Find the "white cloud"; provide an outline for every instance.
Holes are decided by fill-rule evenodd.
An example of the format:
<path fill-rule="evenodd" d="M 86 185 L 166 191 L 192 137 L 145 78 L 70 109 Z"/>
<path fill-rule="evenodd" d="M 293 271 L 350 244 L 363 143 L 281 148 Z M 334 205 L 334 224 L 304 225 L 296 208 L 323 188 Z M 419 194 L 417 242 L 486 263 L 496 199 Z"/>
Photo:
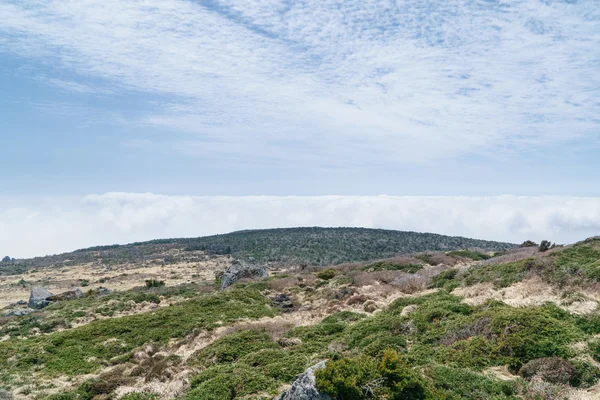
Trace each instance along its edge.
<path fill-rule="evenodd" d="M 21 257 L 58 253 L 94 245 L 132 242 L 159 238 L 203 236 L 243 229 L 306 226 L 354 226 L 428 232 L 514 242 L 547 239 L 558 242 L 571 242 L 600 234 L 600 198 L 499 196 L 495 197 L 431 197 L 353 196 L 283 197 L 263 196 L 223 197 L 166 196 L 147 193 L 108 193 L 76 199 L 58 199 L 33 202 L 22 201 L 20 207 L 0 202 L 0 254 Z"/>
<path fill-rule="evenodd" d="M 225 0 L 206 3 L 180 0 L 6 0 L 0 6 L 0 49 L 23 56 L 43 59 L 45 64 L 75 74 L 67 80 L 49 79 L 48 83 L 80 92 L 99 87 L 76 82 L 88 76 L 105 81 L 107 92 L 131 89 L 167 99 L 154 111 L 138 122 L 191 132 L 190 140 L 173 143 L 173 149 L 197 148 L 192 153 L 203 155 L 231 153 L 246 157 L 254 155 L 290 161 L 325 163 L 333 158 L 347 162 L 410 162 L 453 157 L 475 152 L 501 154 L 572 141 L 597 141 L 600 86 L 597 61 L 600 49 L 599 9 L 595 0 L 572 2 L 527 0 L 490 2 L 421 0 L 394 1 L 384 0 L 305 0 L 299 1 Z M 290 140 L 312 150 L 306 153 L 289 144 Z"/>

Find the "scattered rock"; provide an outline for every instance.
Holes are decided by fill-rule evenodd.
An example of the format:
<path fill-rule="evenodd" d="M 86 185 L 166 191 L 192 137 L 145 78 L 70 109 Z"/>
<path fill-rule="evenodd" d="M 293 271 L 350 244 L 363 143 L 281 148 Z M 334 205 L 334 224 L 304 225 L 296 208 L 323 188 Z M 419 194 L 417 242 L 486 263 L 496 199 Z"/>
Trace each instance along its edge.
<path fill-rule="evenodd" d="M 331 397 L 318 391 L 316 387 L 314 372 L 319 369 L 324 368 L 326 361 L 322 361 L 309 368 L 303 373 L 298 376 L 290 388 L 275 399 L 276 400 L 331 400 Z"/>
<path fill-rule="evenodd" d="M 42 287 L 33 287 L 30 296 L 28 304 L 30 308 L 37 309 L 41 309 L 47 306 L 50 302 L 47 298 L 54 295 L 46 289 Z"/>
<path fill-rule="evenodd" d="M 104 287 L 99 287 L 91 292 L 94 292 L 92 293 L 98 296 L 102 296 L 110 294 L 111 292 L 108 288 Z"/>
<path fill-rule="evenodd" d="M 268 277 L 268 269 L 263 265 L 258 263 L 252 259 L 246 261 L 234 260 L 230 266 L 223 275 L 222 284 L 222 290 L 232 285 L 238 281 L 245 278 L 255 279 Z"/>
<path fill-rule="evenodd" d="M 414 305 L 409 305 L 403 308 L 400 315 L 403 316 L 407 316 L 411 314 L 416 311 L 417 307 L 417 305 L 412 304 Z"/>
<path fill-rule="evenodd" d="M 3 315 L 6 317 L 16 316 L 19 317 L 24 316 L 31 313 L 36 311 L 30 308 L 18 308 L 12 310 L 5 314 Z"/>
<path fill-rule="evenodd" d="M 47 297 L 48 302 L 49 301 L 61 301 L 70 300 L 82 297 L 84 296 L 84 294 L 79 288 L 73 287 L 67 291 L 59 294 Z"/>
<path fill-rule="evenodd" d="M 272 304 L 276 306 L 281 309 L 282 312 L 289 312 L 293 310 L 294 306 L 294 305 L 291 298 L 286 294 L 277 294 L 276 296 L 272 297 L 271 298 Z"/>

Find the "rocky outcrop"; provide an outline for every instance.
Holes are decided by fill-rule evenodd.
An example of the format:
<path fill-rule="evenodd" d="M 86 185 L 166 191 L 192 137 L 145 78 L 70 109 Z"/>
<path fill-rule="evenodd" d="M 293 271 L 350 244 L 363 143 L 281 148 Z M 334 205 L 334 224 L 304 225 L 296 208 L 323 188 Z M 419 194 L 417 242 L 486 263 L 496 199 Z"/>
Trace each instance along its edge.
<path fill-rule="evenodd" d="M 4 317 L 10 317 L 14 316 L 19 317 L 27 315 L 35 311 L 34 309 L 28 308 L 18 308 L 12 310 L 5 314 L 4 313 Z"/>
<path fill-rule="evenodd" d="M 299 375 L 293 383 L 290 389 L 289 389 L 276 398 L 275 400 L 331 400 L 331 397 L 318 391 L 316 387 L 314 372 L 319 369 L 324 368 L 326 361 L 322 361 L 309 368 L 303 373 Z"/>
<path fill-rule="evenodd" d="M 30 308 L 37 309 L 41 309 L 47 306 L 50 302 L 48 298 L 54 295 L 46 289 L 42 287 L 33 287 L 30 296 L 28 304 Z"/>
<path fill-rule="evenodd" d="M 273 305 L 277 307 L 283 312 L 288 312 L 293 311 L 294 307 L 292 300 L 289 295 L 285 294 L 278 294 L 273 297 L 271 297 L 271 301 Z"/>
<path fill-rule="evenodd" d="M 225 289 L 242 279 L 259 279 L 268 277 L 268 271 L 265 266 L 251 259 L 247 261 L 234 260 L 230 266 L 223 275 L 222 280 L 222 289 Z"/>
<path fill-rule="evenodd" d="M 84 294 L 79 288 L 73 287 L 67 291 L 59 294 L 47 297 L 46 300 L 51 301 L 61 301 L 70 300 L 82 297 L 84 296 Z"/>

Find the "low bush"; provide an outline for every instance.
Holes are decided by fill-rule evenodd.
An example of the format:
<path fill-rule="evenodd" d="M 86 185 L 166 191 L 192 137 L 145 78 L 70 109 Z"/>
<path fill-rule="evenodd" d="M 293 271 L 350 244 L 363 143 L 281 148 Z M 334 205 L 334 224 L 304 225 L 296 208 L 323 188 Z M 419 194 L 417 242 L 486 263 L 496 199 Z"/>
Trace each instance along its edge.
<path fill-rule="evenodd" d="M 153 279 L 149 280 L 146 280 L 145 282 L 145 286 L 148 288 L 152 288 L 161 287 L 165 286 L 165 283 L 166 282 Z"/>
<path fill-rule="evenodd" d="M 579 372 L 570 362 L 559 357 L 549 357 L 545 358 L 537 359 L 528 362 L 520 368 L 519 375 L 527 379 L 538 377 L 548 382 L 560 384 L 567 384 L 578 379 Z"/>
<path fill-rule="evenodd" d="M 410 367 L 395 350 L 387 349 L 380 360 L 366 356 L 360 356 L 327 362 L 325 368 L 315 372 L 316 384 L 318 390 L 329 395 L 333 398 L 348 400 L 357 400 L 377 398 L 411 400 L 433 398 L 425 380 L 415 371 Z"/>
<path fill-rule="evenodd" d="M 451 251 L 445 254 L 458 257 L 467 258 L 476 261 L 486 260 L 490 258 L 491 258 L 491 256 L 487 254 L 469 250 L 458 250 L 454 251 Z"/>
<path fill-rule="evenodd" d="M 327 270 L 323 270 L 316 273 L 316 277 L 323 280 L 329 280 L 335 277 L 336 275 L 336 271 L 332 269 L 325 269 Z"/>
<path fill-rule="evenodd" d="M 441 392 L 449 400 L 470 399 L 474 400 L 487 399 L 493 399 L 497 400 L 506 399 L 518 399 L 514 396 L 518 393 L 516 382 L 499 381 L 466 369 L 448 367 L 446 366 L 436 366 L 427 373 L 433 382 L 433 386 Z"/>

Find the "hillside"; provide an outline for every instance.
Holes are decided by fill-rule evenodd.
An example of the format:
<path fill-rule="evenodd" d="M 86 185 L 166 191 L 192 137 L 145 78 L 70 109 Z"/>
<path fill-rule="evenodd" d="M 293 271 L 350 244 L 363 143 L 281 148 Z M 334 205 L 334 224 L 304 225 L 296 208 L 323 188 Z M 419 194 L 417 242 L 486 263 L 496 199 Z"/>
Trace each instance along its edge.
<path fill-rule="evenodd" d="M 204 254 L 204 261 L 167 264 L 90 268 L 90 286 L 130 280 L 138 286 L 103 294 L 94 289 L 81 298 L 59 301 L 24 316 L 0 317 L 0 399 L 89 400 L 224 400 L 239 399 L 270 400 L 288 389 L 300 373 L 320 362 L 314 390 L 335 400 L 445 399 L 544 400 L 564 399 L 591 400 L 600 398 L 600 238 L 592 238 L 578 243 L 549 249 L 534 247 L 514 248 L 493 254 L 476 250 L 428 251 L 363 262 L 270 269 L 268 279 L 245 279 L 222 291 L 219 272 L 232 263 L 230 255 Z M 35 270 L 4 278 L 13 282 L 43 273 Z M 71 267 L 47 270 L 56 276 L 69 273 Z"/>
<path fill-rule="evenodd" d="M 0 274 L 18 273 L 30 268 L 39 268 L 100 262 L 104 264 L 138 263 L 163 257 L 167 262 L 177 262 L 183 260 L 193 260 L 197 252 L 219 255 L 230 254 L 235 257 L 242 258 L 252 257 L 261 261 L 284 265 L 304 264 L 313 265 L 327 265 L 386 258 L 400 254 L 427 251 L 441 251 L 477 248 L 493 251 L 505 250 L 516 246 L 514 244 L 440 235 L 436 234 L 360 228 L 296 228 L 240 231 L 227 234 L 195 238 L 165 239 L 121 245 L 99 246 L 58 255 L 17 260 L 6 262 L 0 262 Z"/>

